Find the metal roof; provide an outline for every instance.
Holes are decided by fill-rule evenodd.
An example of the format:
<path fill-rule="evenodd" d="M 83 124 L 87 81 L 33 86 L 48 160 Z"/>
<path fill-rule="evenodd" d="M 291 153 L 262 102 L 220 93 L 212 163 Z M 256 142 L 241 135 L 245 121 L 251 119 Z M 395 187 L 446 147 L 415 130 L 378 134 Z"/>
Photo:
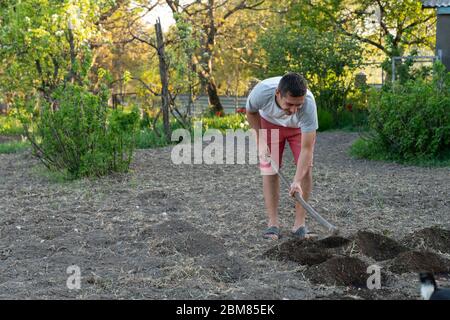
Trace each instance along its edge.
<path fill-rule="evenodd" d="M 437 8 L 450 7 L 450 0 L 422 0 L 422 7 L 425 8 Z"/>

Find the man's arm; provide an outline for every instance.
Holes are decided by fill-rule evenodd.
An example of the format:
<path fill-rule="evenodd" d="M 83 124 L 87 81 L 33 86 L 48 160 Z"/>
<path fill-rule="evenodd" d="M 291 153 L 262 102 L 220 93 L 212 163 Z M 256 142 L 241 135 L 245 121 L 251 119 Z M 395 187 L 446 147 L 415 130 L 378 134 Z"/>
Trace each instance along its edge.
<path fill-rule="evenodd" d="M 299 160 L 298 160 L 296 173 L 294 178 L 294 182 L 298 182 L 299 183 L 305 178 L 308 173 L 312 163 L 314 146 L 316 135 L 316 131 L 311 131 L 313 132 L 302 133 L 301 142 L 301 150 Z"/>
<path fill-rule="evenodd" d="M 261 129 L 260 118 L 259 112 L 251 112 L 248 110 L 246 110 L 246 114 L 250 127 L 256 131 L 256 136 L 258 141 L 259 139 L 259 130 Z"/>

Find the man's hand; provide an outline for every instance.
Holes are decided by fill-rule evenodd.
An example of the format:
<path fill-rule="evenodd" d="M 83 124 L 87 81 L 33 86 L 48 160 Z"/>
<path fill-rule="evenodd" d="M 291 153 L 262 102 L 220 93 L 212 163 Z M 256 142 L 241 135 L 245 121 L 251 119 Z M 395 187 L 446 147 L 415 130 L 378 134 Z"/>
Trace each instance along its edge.
<path fill-rule="evenodd" d="M 300 183 L 296 181 L 295 181 L 291 184 L 289 192 L 290 196 L 294 197 L 295 192 L 299 192 L 299 193 L 302 197 L 302 189 Z"/>

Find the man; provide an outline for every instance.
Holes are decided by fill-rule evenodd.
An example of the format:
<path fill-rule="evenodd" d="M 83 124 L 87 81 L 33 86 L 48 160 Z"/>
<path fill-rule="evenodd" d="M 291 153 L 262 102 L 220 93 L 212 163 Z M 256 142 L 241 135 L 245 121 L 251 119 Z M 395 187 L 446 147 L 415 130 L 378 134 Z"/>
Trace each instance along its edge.
<path fill-rule="evenodd" d="M 263 191 L 268 218 L 268 227 L 264 233 L 263 237 L 275 240 L 281 237 L 278 218 L 278 208 L 280 187 L 279 180 L 276 170 L 272 170 L 270 163 L 264 160 L 269 154 L 280 169 L 282 162 L 282 154 L 287 140 L 293 153 L 296 166 L 296 173 L 289 192 L 292 197 L 296 191 L 300 193 L 307 202 L 312 188 L 312 176 L 313 156 L 316 134 L 318 128 L 317 109 L 313 94 L 308 90 L 306 80 L 299 74 L 291 72 L 281 77 L 269 78 L 256 85 L 249 95 L 246 106 L 247 119 L 250 125 L 256 132 L 260 161 L 260 166 L 263 177 Z M 307 237 L 308 230 L 305 225 L 305 210 L 300 204 L 296 203 L 296 211 L 294 225 L 292 229 L 293 235 L 302 238 Z"/>

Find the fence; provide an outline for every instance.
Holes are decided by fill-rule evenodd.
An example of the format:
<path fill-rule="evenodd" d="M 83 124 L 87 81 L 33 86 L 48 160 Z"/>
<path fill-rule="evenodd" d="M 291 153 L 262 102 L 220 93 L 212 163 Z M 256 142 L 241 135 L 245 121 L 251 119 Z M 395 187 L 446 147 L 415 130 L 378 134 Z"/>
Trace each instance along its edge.
<path fill-rule="evenodd" d="M 237 108 L 245 108 L 247 97 L 243 97 L 219 96 L 222 105 L 226 114 L 235 113 Z M 208 96 L 198 96 L 193 102 L 191 106 L 191 111 L 193 115 L 199 115 L 204 112 L 208 108 L 209 104 Z M 178 95 L 175 101 L 180 110 L 186 111 L 187 107 L 189 104 L 189 95 Z"/>
<path fill-rule="evenodd" d="M 113 108 L 117 108 L 118 105 L 128 105 L 134 103 L 140 105 L 147 105 L 153 108 L 159 108 L 161 103 L 160 97 L 156 96 L 146 96 L 142 97 L 134 93 L 127 93 L 125 94 L 113 94 L 109 102 L 109 103 Z M 235 113 L 237 108 L 245 108 L 247 97 L 241 96 L 218 96 L 226 114 Z M 208 96 L 204 95 L 195 98 L 191 105 L 191 113 L 194 115 L 200 115 L 208 108 L 209 104 Z M 186 112 L 190 100 L 188 94 L 181 94 L 176 96 L 175 103 L 179 111 Z"/>

